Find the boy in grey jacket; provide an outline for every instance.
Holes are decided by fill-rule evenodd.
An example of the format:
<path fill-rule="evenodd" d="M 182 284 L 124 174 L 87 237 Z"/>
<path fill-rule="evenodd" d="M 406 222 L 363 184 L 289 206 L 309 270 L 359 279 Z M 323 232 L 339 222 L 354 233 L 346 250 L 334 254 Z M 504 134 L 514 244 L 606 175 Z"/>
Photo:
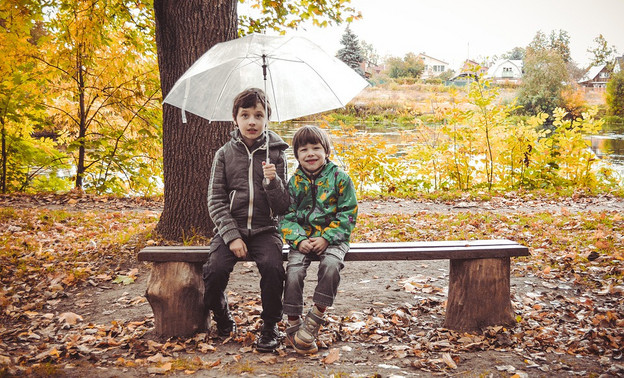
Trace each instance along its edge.
<path fill-rule="evenodd" d="M 236 331 L 236 325 L 230 313 L 225 292 L 233 268 L 237 261 L 249 256 L 255 261 L 261 276 L 260 286 L 263 311 L 261 317 L 264 323 L 256 348 L 262 352 L 272 352 L 280 345 L 277 324 L 282 318 L 282 298 L 285 275 L 282 258 L 282 240 L 277 228 L 277 216 L 285 214 L 289 205 L 289 197 L 286 187 L 287 164 L 284 151 L 289 147 L 276 133 L 269 131 L 268 140 L 270 163 L 265 162 L 267 143 L 265 129 L 266 121 L 271 114 L 263 90 L 252 88 L 240 93 L 234 101 L 232 114 L 237 128 L 231 134 L 233 138 L 217 151 L 213 163 L 208 195 L 209 214 L 216 227 L 216 235 L 211 241 L 209 258 L 203 267 L 203 277 L 205 285 L 205 303 L 212 312 L 220 336 L 227 336 Z M 265 105 L 269 111 L 265 116 Z"/>

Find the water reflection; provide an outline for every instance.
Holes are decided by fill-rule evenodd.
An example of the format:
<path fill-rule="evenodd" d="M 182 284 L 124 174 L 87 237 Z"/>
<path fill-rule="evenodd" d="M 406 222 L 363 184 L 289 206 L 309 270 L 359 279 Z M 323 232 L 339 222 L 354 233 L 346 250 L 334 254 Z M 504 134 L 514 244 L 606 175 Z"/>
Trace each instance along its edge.
<path fill-rule="evenodd" d="M 597 156 L 601 158 L 608 158 L 615 164 L 624 165 L 624 135 L 620 134 L 606 134 L 604 135 L 594 135 L 589 137 L 592 149 Z"/>

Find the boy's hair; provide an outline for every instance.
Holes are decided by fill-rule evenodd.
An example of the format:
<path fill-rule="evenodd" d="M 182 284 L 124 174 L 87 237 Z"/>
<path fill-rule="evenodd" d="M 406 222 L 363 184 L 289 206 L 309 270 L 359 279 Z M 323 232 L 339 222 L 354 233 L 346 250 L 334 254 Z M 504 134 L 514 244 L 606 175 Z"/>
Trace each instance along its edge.
<path fill-rule="evenodd" d="M 328 158 L 331 153 L 331 146 L 329 137 L 327 133 L 322 129 L 316 126 L 307 125 L 300 128 L 296 131 L 293 137 L 293 147 L 295 158 L 299 159 L 298 158 L 298 149 L 302 146 L 308 144 L 321 144 L 323 147 Z"/>
<path fill-rule="evenodd" d="M 238 113 L 239 108 L 248 108 L 255 107 L 259 102 L 264 109 L 266 103 L 267 113 L 267 119 L 269 119 L 271 115 L 271 107 L 266 98 L 264 91 L 258 88 L 250 88 L 243 91 L 237 95 L 233 102 L 233 107 L 232 111 L 233 119 L 235 120 Z"/>

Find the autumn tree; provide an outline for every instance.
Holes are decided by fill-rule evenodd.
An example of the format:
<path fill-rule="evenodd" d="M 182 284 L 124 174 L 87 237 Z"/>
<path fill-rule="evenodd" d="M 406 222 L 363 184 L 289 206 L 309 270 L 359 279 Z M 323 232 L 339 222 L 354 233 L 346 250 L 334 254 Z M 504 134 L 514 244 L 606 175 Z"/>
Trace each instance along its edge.
<path fill-rule="evenodd" d="M 523 60 L 525 56 L 525 53 L 526 49 L 521 47 L 514 47 L 513 49 L 502 55 L 503 60 L 504 59 L 515 60 Z"/>
<path fill-rule="evenodd" d="M 159 91 L 154 41 L 150 36 L 153 29 L 151 8 L 146 1 L 106 0 L 87 0 L 81 1 L 59 0 L 50 2 L 47 8 L 46 27 L 50 34 L 49 43 L 39 51 L 38 59 L 49 67 L 49 96 L 46 102 L 49 113 L 76 166 L 75 187 L 123 193 L 141 192 L 137 187 L 149 191 L 157 185 L 148 178 L 160 172 Z"/>
<path fill-rule="evenodd" d="M 609 65 L 613 63 L 614 59 L 617 55 L 617 51 L 616 47 L 612 45 L 610 47 L 607 41 L 602 34 L 601 34 L 594 39 L 595 46 L 586 50 L 593 55 L 591 66 L 598 66 L 604 64 Z"/>
<path fill-rule="evenodd" d="M 557 32 L 553 30 L 549 37 L 549 45 L 550 49 L 557 51 L 563 60 L 566 64 L 571 61 L 570 48 L 570 37 L 568 32 L 564 30 L 560 29 Z"/>
<path fill-rule="evenodd" d="M 377 66 L 379 63 L 380 58 L 378 53 L 377 51 L 372 44 L 365 41 L 360 41 L 361 51 L 365 61 L 369 64 L 372 65 Z"/>
<path fill-rule="evenodd" d="M 349 26 L 347 26 L 340 42 L 343 47 L 337 51 L 337 57 L 363 77 L 364 73 L 360 64 L 365 61 L 360 44 L 356 35 L 351 30 Z"/>
<path fill-rule="evenodd" d="M 312 1 L 308 0 L 287 0 L 280 2 L 261 0 L 250 1 L 256 15 L 242 15 L 239 19 L 236 0 L 191 0 L 183 2 L 168 0 L 155 0 L 156 38 L 162 92 L 165 96 L 177 80 L 196 59 L 214 45 L 251 32 L 269 29 L 280 32 L 308 21 L 319 27 L 352 20 L 359 15 L 348 5 L 349 1 L 337 0 Z M 165 238 L 175 240 L 188 239 L 196 235 L 212 236 L 212 227 L 207 208 L 207 197 L 210 169 L 215 152 L 227 141 L 233 126 L 230 122 L 209 122 L 191 114 L 187 114 L 187 123 L 182 123 L 180 110 L 165 103 L 163 107 L 163 134 L 164 206 L 156 231 Z"/>
<path fill-rule="evenodd" d="M 562 91 L 568 79 L 568 72 L 564 61 L 560 54 L 554 50 L 546 49 L 538 50 L 528 49 L 523 68 L 524 72 L 523 79 L 518 92 L 518 104 L 521 106 L 524 113 L 535 115 L 539 113 L 543 113 L 552 114 L 555 108 L 563 106 L 562 99 Z"/>
<path fill-rule="evenodd" d="M 388 58 L 386 62 L 388 74 L 389 77 L 394 78 L 419 78 L 424 71 L 425 67 L 422 59 L 419 59 L 416 54 L 410 52 L 406 54 L 404 58 L 392 57 Z"/>
<path fill-rule="evenodd" d="M 56 147 L 56 141 L 36 133 L 41 124 L 45 122 L 45 116 L 42 105 L 46 76 L 32 56 L 36 54 L 37 48 L 42 36 L 41 27 L 43 16 L 39 2 L 31 1 L 8 0 L 0 4 L 0 83 L 0 132 L 1 146 L 0 191 L 4 193 L 8 191 L 24 191 L 30 188 L 45 190 L 63 189 L 62 180 L 51 179 L 64 162 L 63 155 Z M 49 179 L 47 182 L 39 179 L 45 172 Z"/>

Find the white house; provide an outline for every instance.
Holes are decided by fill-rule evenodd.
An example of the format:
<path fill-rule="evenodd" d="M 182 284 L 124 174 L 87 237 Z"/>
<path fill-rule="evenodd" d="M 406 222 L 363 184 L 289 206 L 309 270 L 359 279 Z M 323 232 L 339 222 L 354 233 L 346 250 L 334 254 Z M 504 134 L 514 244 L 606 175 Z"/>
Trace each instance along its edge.
<path fill-rule="evenodd" d="M 485 76 L 491 80 L 495 82 L 502 82 L 506 81 L 511 82 L 518 83 L 522 77 L 523 61 L 519 60 L 502 59 L 494 63 L 488 70 Z"/>
<path fill-rule="evenodd" d="M 416 57 L 422 61 L 425 67 L 423 72 L 421 76 L 422 79 L 426 79 L 438 76 L 449 68 L 449 63 L 442 61 L 421 53 Z"/>

